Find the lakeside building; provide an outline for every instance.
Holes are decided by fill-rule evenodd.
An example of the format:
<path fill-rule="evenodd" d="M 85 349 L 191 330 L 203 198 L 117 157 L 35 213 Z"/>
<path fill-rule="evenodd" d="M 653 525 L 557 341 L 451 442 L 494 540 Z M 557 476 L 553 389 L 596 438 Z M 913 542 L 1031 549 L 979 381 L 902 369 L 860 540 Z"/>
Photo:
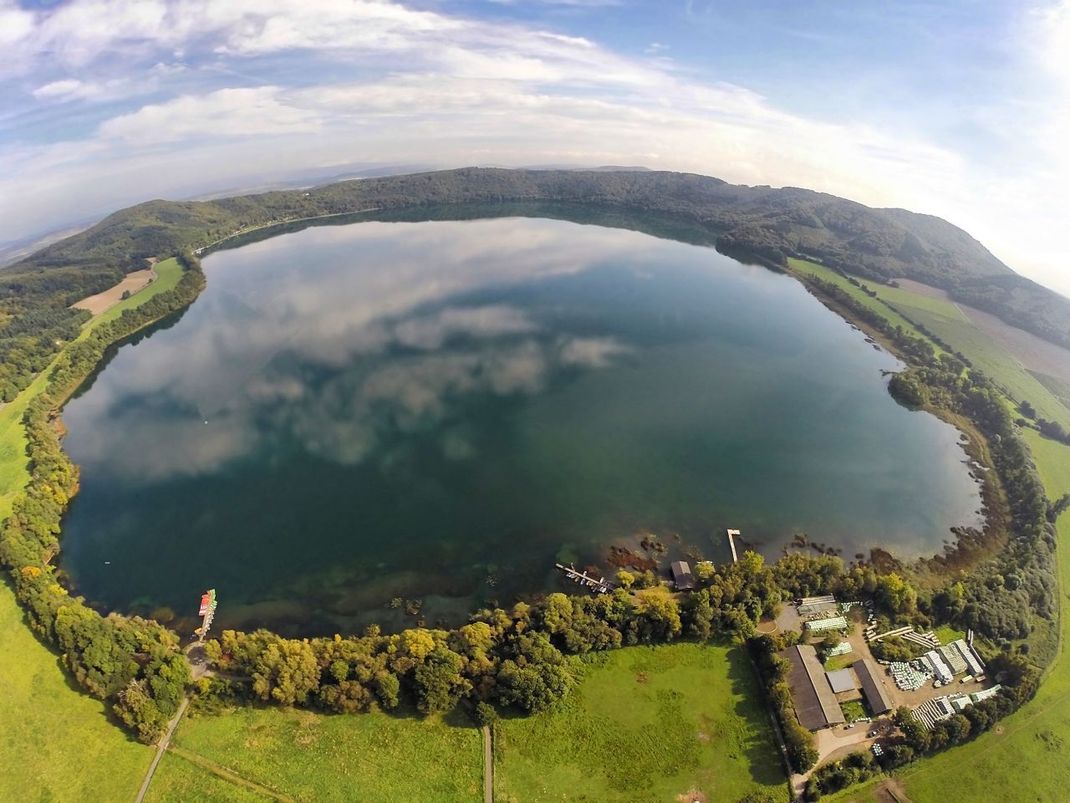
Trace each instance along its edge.
<path fill-rule="evenodd" d="M 784 650 L 779 654 L 790 663 L 787 681 L 790 687 L 797 718 L 802 726 L 809 730 L 814 731 L 845 722 L 845 718 L 826 678 L 825 673 L 814 648 L 809 645 L 797 645 Z"/>
<path fill-rule="evenodd" d="M 694 579 L 689 564 L 684 561 L 676 561 L 671 564 L 671 571 L 673 575 L 674 585 L 678 591 L 690 590 L 694 588 Z"/>

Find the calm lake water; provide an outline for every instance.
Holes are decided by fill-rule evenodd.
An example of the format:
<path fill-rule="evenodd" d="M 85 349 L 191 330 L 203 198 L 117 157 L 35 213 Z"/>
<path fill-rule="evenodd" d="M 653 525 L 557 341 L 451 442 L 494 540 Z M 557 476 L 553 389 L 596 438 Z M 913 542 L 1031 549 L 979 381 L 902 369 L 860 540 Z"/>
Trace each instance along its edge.
<path fill-rule="evenodd" d="M 475 605 L 559 586 L 554 560 L 593 563 L 609 574 L 608 546 L 637 546 L 643 532 L 656 532 L 675 555 L 692 550 L 716 560 L 729 559 L 723 530 L 734 526 L 771 558 L 798 532 L 844 549 L 844 558 L 878 544 L 906 556 L 939 551 L 951 525 L 976 524 L 981 503 L 954 428 L 893 402 L 881 372 L 898 366 L 788 277 L 735 262 L 713 250 L 625 230 L 546 219 L 512 217 L 486 220 L 364 223 L 307 229 L 205 258 L 208 289 L 177 322 L 122 348 L 64 413 L 69 432 L 64 445 L 82 469 L 82 486 L 65 522 L 63 564 L 81 594 L 113 608 L 146 611 L 168 605 L 181 616 L 193 615 L 202 590 L 217 587 L 221 625 L 270 625 L 291 633 L 348 632 L 374 620 L 394 628 L 416 620 L 390 604 L 392 598 L 421 599 L 427 623 L 460 617 Z"/>

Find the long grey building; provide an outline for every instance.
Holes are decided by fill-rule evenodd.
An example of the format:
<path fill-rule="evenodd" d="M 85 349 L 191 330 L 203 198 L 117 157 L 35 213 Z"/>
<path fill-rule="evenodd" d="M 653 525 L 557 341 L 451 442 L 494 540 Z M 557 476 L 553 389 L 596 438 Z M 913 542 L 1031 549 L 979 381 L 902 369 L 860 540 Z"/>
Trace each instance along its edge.
<path fill-rule="evenodd" d="M 884 713 L 893 708 L 892 700 L 885 687 L 879 671 L 870 660 L 862 659 L 853 663 L 853 668 L 861 684 L 863 693 L 871 711 L 875 716 Z"/>
<path fill-rule="evenodd" d="M 846 722 L 844 716 L 826 678 L 825 672 L 817 657 L 816 650 L 811 645 L 797 645 L 784 650 L 779 654 L 791 664 L 787 679 L 790 687 L 797 717 L 802 726 L 812 731 Z"/>

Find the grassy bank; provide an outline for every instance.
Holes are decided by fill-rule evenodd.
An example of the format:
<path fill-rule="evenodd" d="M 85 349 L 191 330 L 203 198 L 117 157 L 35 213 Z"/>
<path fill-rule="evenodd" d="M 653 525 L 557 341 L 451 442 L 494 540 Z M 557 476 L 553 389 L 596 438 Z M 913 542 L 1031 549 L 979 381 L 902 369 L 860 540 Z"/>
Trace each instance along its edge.
<path fill-rule="evenodd" d="M 300 801 L 376 801 L 399 800 L 476 801 L 482 800 L 482 743 L 479 729 L 466 724 L 454 725 L 437 718 L 397 717 L 377 712 L 353 715 L 325 715 L 289 709 L 243 707 L 219 716 L 199 716 L 183 721 L 175 737 L 176 746 L 248 780 Z M 234 787 L 234 800 L 259 799 L 252 790 L 224 782 L 203 767 L 194 767 L 184 758 L 170 755 L 163 786 L 153 789 L 153 800 L 201 800 L 201 791 L 222 793 L 221 782 Z"/>
<path fill-rule="evenodd" d="M 879 295 L 912 319 L 925 327 L 956 351 L 961 352 L 970 362 L 1003 387 L 1015 401 L 1027 400 L 1034 406 L 1041 417 L 1057 421 L 1070 428 L 1070 411 L 1053 392 L 1028 371 L 993 338 L 978 328 L 951 302 L 879 286 L 874 288 Z"/>
<path fill-rule="evenodd" d="M 777 796 L 786 796 L 786 780 L 752 669 L 742 649 L 684 643 L 653 648 L 639 647 L 623 649 L 595 657 L 580 688 L 557 710 L 528 718 L 504 720 L 495 727 L 495 798 L 504 801 L 663 801 L 697 790 L 711 801 L 735 801 L 752 790 L 765 789 Z"/>
<path fill-rule="evenodd" d="M 851 283 L 839 273 L 829 268 L 809 261 L 792 258 L 788 260 L 791 271 L 797 274 L 814 277 L 832 283 L 846 292 L 853 298 L 869 309 L 881 315 L 893 326 L 900 326 L 907 332 L 919 337 L 924 337 L 907 318 L 893 310 L 876 298 L 870 296 Z"/>
<path fill-rule="evenodd" d="M 4 767 L 0 775 L 0 800 L 97 801 L 132 800 L 152 757 L 152 749 L 136 742 L 106 718 L 103 704 L 69 685 L 56 655 L 38 642 L 23 622 L 20 608 L 6 582 L 0 582 L 0 709 L 0 755 Z"/>

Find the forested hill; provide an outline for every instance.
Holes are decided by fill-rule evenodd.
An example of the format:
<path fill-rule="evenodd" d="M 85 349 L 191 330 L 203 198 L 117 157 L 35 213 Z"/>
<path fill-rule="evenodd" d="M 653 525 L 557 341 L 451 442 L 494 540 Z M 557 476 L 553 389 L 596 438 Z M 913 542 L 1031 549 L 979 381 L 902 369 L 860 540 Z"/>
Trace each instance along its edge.
<path fill-rule="evenodd" d="M 117 212 L 88 230 L 51 245 L 0 272 L 0 356 L 6 364 L 12 338 L 35 335 L 33 320 L 38 320 L 52 340 L 65 338 L 65 306 L 76 298 L 115 282 L 118 273 L 143 267 L 144 258 L 208 245 L 243 229 L 304 217 L 435 204 L 510 201 L 552 201 L 579 202 L 667 214 L 711 228 L 722 251 L 782 264 L 786 256 L 811 257 L 850 273 L 879 280 L 907 277 L 944 288 L 956 299 L 983 309 L 1054 342 L 1070 347 L 1070 301 L 1013 272 L 967 233 L 938 218 L 895 209 L 874 209 L 837 197 L 803 189 L 738 186 L 700 175 L 649 171 L 464 169 L 340 182 L 308 190 L 279 191 L 203 202 L 152 201 Z"/>

